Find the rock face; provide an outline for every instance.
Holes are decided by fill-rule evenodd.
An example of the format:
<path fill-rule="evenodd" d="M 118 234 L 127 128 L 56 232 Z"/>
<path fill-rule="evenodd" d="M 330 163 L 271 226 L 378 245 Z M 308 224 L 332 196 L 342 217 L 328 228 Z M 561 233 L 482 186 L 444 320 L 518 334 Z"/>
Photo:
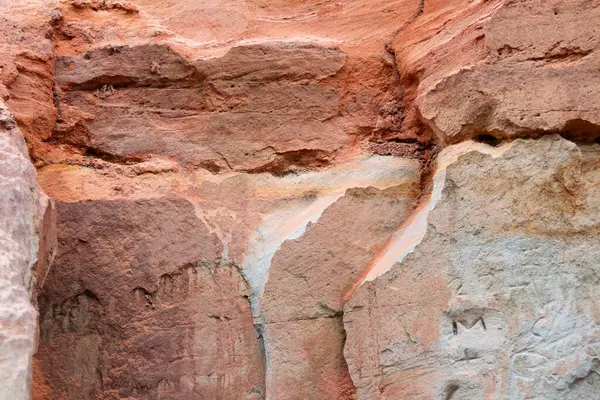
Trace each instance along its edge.
<path fill-rule="evenodd" d="M 146 0 L 0 0 L 0 187 L 0 273 L 0 398 L 37 399 L 191 399 L 600 399 L 597 238 L 599 234 L 600 111 L 597 106 L 600 3 L 594 0 L 320 0 L 168 1 Z M 37 170 L 38 185 L 56 202 L 57 212 L 38 187 L 27 149 Z M 36 337 L 36 307 L 41 331 Z"/>
<path fill-rule="evenodd" d="M 60 4 L 60 19 L 54 23 L 55 66 L 53 92 L 58 114 L 51 136 L 40 138 L 47 146 L 34 154 L 40 164 L 70 163 L 85 164 L 98 157 L 113 162 L 134 162 L 156 158 L 168 158 L 187 168 L 205 168 L 214 172 L 239 171 L 284 173 L 295 166 L 315 168 L 330 164 L 354 151 L 357 144 L 379 139 L 397 128 L 402 117 L 401 88 L 391 54 L 384 49 L 384 43 L 397 27 L 396 19 L 407 19 L 415 11 L 399 0 L 392 4 L 377 0 L 365 6 L 356 0 L 343 7 L 290 6 L 286 3 L 234 5 L 199 5 L 192 1 L 180 1 L 177 6 L 151 1 L 125 2 L 93 2 L 67 1 Z M 405 152 L 414 157 L 430 143 L 413 134 Z M 210 27 L 190 29 L 188 14 L 205 16 L 211 21 Z M 331 18 L 338 21 L 334 36 L 324 34 L 322 23 L 331 24 Z M 376 30 L 360 15 L 377 16 L 383 24 Z M 221 23 L 229 27 L 225 36 L 222 30 Z M 243 37 L 237 29 L 245 30 Z"/>
<path fill-rule="evenodd" d="M 70 56 L 59 57 L 56 66 L 56 77 L 62 88 L 69 88 L 60 109 L 68 112 L 58 131 L 71 143 L 83 146 L 106 157 L 118 159 L 141 158 L 156 155 L 177 159 L 182 165 L 203 166 L 214 171 L 226 169 L 243 170 L 263 169 L 277 171 L 286 163 L 325 162 L 327 157 L 346 143 L 347 137 L 340 123 L 330 120 L 336 116 L 341 93 L 318 83 L 336 73 L 344 64 L 344 54 L 337 49 L 299 43 L 281 43 L 236 47 L 220 58 L 192 63 L 166 46 L 154 45 L 107 47 L 85 53 L 81 59 Z"/>
<path fill-rule="evenodd" d="M 103 170 L 75 167 L 51 167 L 40 171 L 40 182 L 58 202 L 60 250 L 40 299 L 42 342 L 36 358 L 41 367 L 35 381 L 45 382 L 46 392 L 37 392 L 35 398 L 119 397 L 150 398 L 293 398 L 307 394 L 314 398 L 353 398 L 354 389 L 342 354 L 345 337 L 340 312 L 369 266 L 371 255 L 381 250 L 409 212 L 419 188 L 419 163 L 392 157 L 370 156 L 320 172 L 307 172 L 279 177 L 266 173 L 252 175 L 240 173 L 218 177 L 205 172 L 134 173 L 140 165 L 124 166 L 117 177 Z M 93 354 L 93 359 L 79 357 L 79 353 Z"/>
<path fill-rule="evenodd" d="M 0 5 L 0 16 L 2 23 L 0 30 L 0 98 L 5 101 L 27 143 L 34 160 L 37 154 L 41 154 L 49 146 L 43 142 L 51 137 L 57 116 L 53 95 L 54 48 L 52 40 L 53 26 L 60 17 L 57 0 L 29 0 L 16 2 L 8 0 L 1 0 Z"/>
<path fill-rule="evenodd" d="M 593 96 L 600 84 L 595 69 L 598 62 L 598 43 L 600 35 L 597 23 L 581 24 L 582 18 L 597 21 L 600 17 L 598 3 L 593 1 L 548 1 L 516 0 L 476 2 L 467 1 L 445 2 L 428 1 L 419 17 L 394 39 L 394 47 L 400 70 L 414 100 L 413 107 L 408 113 L 406 129 L 420 117 L 443 143 L 454 143 L 486 134 L 498 138 L 513 138 L 558 132 L 579 140 L 593 139 L 599 135 L 598 108 Z"/>
<path fill-rule="evenodd" d="M 23 137 L 5 103 L 0 100 L 0 191 L 3 197 L 0 206 L 0 398 L 29 399 L 32 365 L 31 358 L 36 348 L 37 326 L 37 318 L 36 311 L 32 303 L 36 303 L 37 296 L 47 274 L 56 244 L 56 233 L 53 229 L 56 215 L 51 201 L 41 191 L 37 185 L 35 170 L 29 159 Z"/>
<path fill-rule="evenodd" d="M 60 249 L 40 301 L 41 348 L 37 356 L 42 365 L 40 378 L 49 381 L 52 395 L 45 398 L 77 399 L 110 398 L 248 398 L 261 398 L 264 379 L 262 354 L 249 310 L 248 288 L 235 265 L 220 264 L 219 239 L 195 216 L 193 205 L 182 198 L 138 201 L 91 201 L 58 205 Z"/>
<path fill-rule="evenodd" d="M 293 398 L 296 393 L 303 393 L 314 399 L 353 399 L 354 389 L 348 375 L 342 352 L 345 337 L 341 319 L 342 307 L 352 294 L 356 283 L 366 272 L 374 255 L 382 249 L 406 216 L 415 195 L 414 185 L 397 185 L 384 190 L 372 188 L 348 190 L 342 198 L 325 210 L 317 222 L 307 228 L 303 236 L 297 239 L 286 241 L 274 255 L 262 302 L 265 321 L 266 352 L 269 362 L 267 373 L 267 394 L 269 398 Z"/>
<path fill-rule="evenodd" d="M 600 187 L 600 145 L 578 147 L 556 135 L 536 141 L 519 140 L 495 149 L 467 150 L 436 171 L 438 199 L 428 218 L 427 233 L 413 253 L 395 263 L 387 273 L 361 286 L 344 310 L 344 327 L 348 336 L 344 351 L 359 399 L 429 398 L 534 398 L 555 399 L 598 398 L 600 391 L 598 342 L 600 338 L 598 292 L 599 265 L 593 255 L 600 226 L 600 205 L 598 198 Z"/>

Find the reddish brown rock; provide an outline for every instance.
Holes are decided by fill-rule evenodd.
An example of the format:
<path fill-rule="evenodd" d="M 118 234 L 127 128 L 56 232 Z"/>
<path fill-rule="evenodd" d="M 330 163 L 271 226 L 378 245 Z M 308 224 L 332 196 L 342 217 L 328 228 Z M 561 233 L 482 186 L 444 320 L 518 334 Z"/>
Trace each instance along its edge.
<path fill-rule="evenodd" d="M 593 95 L 600 84 L 593 71 L 598 62 L 598 28 L 596 23 L 581 24 L 582 18 L 595 22 L 600 16 L 600 6 L 594 1 L 497 1 L 475 2 L 426 2 L 423 12 L 395 38 L 394 48 L 400 73 L 407 88 L 407 100 L 410 104 L 403 130 L 425 123 L 443 143 L 455 143 L 468 138 L 476 138 L 484 134 L 499 138 L 538 136 L 544 133 L 561 132 L 570 137 L 591 141 L 600 135 L 598 114 L 600 114 Z"/>
<path fill-rule="evenodd" d="M 320 85 L 319 81 L 337 72 L 344 63 L 344 55 L 337 49 L 298 43 L 280 43 L 233 48 L 221 58 L 193 63 L 166 46 L 114 46 L 88 52 L 82 58 L 62 57 L 57 60 L 57 79 L 62 88 L 73 90 L 66 93 L 61 108 L 66 110 L 57 130 L 67 143 L 84 147 L 109 159 L 147 158 L 152 155 L 170 157 L 187 166 L 201 166 L 217 172 L 224 169 L 247 170 L 277 168 L 277 163 L 282 156 L 292 163 L 302 163 L 304 157 L 321 157 L 325 160 L 348 141 L 340 124 L 331 120 L 336 116 L 340 94 L 333 89 Z"/>
<path fill-rule="evenodd" d="M 191 0 L 181 0 L 176 3 L 162 3 L 155 0 L 133 0 L 129 2 L 145 10 L 157 20 L 168 33 L 174 33 L 196 43 L 205 48 L 221 46 L 246 39 L 255 40 L 265 38 L 306 37 L 313 39 L 328 38 L 342 42 L 345 46 L 358 48 L 360 53 L 380 54 L 378 46 L 383 44 L 393 32 L 414 14 L 418 8 L 418 1 L 394 0 L 348 0 L 343 2 L 331 1 L 310 0 L 299 2 L 291 2 L 284 0 L 252 0 L 241 2 L 211 2 L 201 3 Z M 209 20 L 213 23 L 197 26 L 196 20 Z"/>
<path fill-rule="evenodd" d="M 347 190 L 345 195 L 325 210 L 316 223 L 307 226 L 306 231 L 300 238 L 284 242 L 273 258 L 261 303 L 265 322 L 265 348 L 267 359 L 267 394 L 269 398 L 299 399 L 305 396 L 315 399 L 354 399 L 354 388 L 350 380 L 342 353 L 345 337 L 341 319 L 343 306 L 355 290 L 376 254 L 384 249 L 392 235 L 407 216 L 416 195 L 417 181 L 381 190 L 373 188 Z"/>
<path fill-rule="evenodd" d="M 355 399 L 355 390 L 349 375 L 347 365 L 342 355 L 345 336 L 341 316 L 337 317 L 290 321 L 270 324 L 265 335 L 267 343 L 266 355 L 269 359 L 267 371 L 267 398 L 292 399 L 335 399 L 344 400 Z"/>
<path fill-rule="evenodd" d="M 523 398 L 560 399 L 597 398 L 600 383 L 598 379 L 600 328 L 598 292 L 598 263 L 594 255 L 600 224 L 600 146 L 576 145 L 558 136 L 548 136 L 538 140 L 518 140 L 496 148 L 471 142 L 447 148 L 442 152 L 421 242 L 409 255 L 389 259 L 388 271 L 361 286 L 344 308 L 344 328 L 348 335 L 344 351 L 358 399 L 500 398 L 515 399 Z M 406 241 L 416 233 L 409 228 L 398 240 Z"/>
<path fill-rule="evenodd" d="M 53 91 L 54 47 L 52 42 L 53 26 L 60 17 L 57 0 L 27 0 L 25 1 L 0 1 L 0 98 L 6 102 L 28 144 L 34 158 L 46 153 L 50 148 L 42 142 L 51 136 L 57 114 L 53 100 Z"/>
<path fill-rule="evenodd" d="M 295 166 L 314 168 L 337 162 L 369 141 L 382 140 L 398 131 L 404 115 L 401 87 L 393 58 L 384 46 L 401 21 L 408 20 L 418 7 L 403 0 L 392 2 L 373 0 L 367 3 L 352 1 L 342 5 L 300 4 L 250 2 L 241 4 L 201 4 L 181 0 L 176 6 L 153 1 L 69 1 L 60 3 L 61 18 L 54 23 L 54 41 L 57 62 L 55 100 L 59 113 L 52 135 L 41 138 L 48 147 L 35 155 L 40 164 L 66 163 L 87 164 L 86 158 L 100 157 L 113 162 L 136 162 L 158 156 L 175 160 L 187 168 L 205 168 L 215 172 L 233 170 L 284 172 Z M 189 19 L 189 15 L 204 16 L 212 22 L 201 26 Z M 424 143 L 416 134 L 406 138 Z M 366 21 L 377 17 L 377 28 Z"/>
<path fill-rule="evenodd" d="M 236 266 L 219 264 L 220 254 L 219 241 L 194 214 L 193 206 L 185 200 L 173 198 L 131 201 L 92 201 L 58 205 L 60 246 L 55 265 L 48 277 L 40 301 L 42 339 L 37 357 L 42 371 L 35 381 L 48 383 L 55 398 L 67 399 L 168 398 L 192 399 L 205 398 L 260 398 L 264 383 L 264 363 L 249 308 L 247 287 Z"/>
<path fill-rule="evenodd" d="M 92 210 L 99 204 L 106 208 L 117 208 L 145 197 L 184 196 L 195 206 L 194 216 L 188 216 L 189 209 L 180 207 L 172 215 L 183 214 L 182 218 L 172 218 L 174 227 L 189 219 L 200 217 L 218 240 L 217 251 L 220 263 L 235 262 L 242 266 L 242 272 L 250 284 L 253 310 L 258 323 L 262 323 L 260 297 L 269 272 L 271 257 L 286 238 L 301 237 L 297 240 L 312 249 L 325 233 L 336 232 L 312 257 L 312 261 L 327 263 L 320 269 L 332 279 L 344 276 L 335 287 L 322 286 L 324 305 L 340 311 L 346 294 L 350 293 L 370 259 L 363 251 L 373 254 L 395 230 L 413 201 L 419 184 L 418 163 L 393 157 L 370 156 L 318 172 L 300 172 L 279 177 L 268 174 L 223 174 L 215 176 L 205 171 L 177 171 L 136 174 L 137 165 L 120 166 L 119 173 L 109 168 L 103 169 L 52 166 L 41 170 L 40 182 L 55 198 L 73 205 L 85 204 Z M 323 321 L 312 320 L 303 325 L 293 321 L 273 324 L 278 328 L 264 330 L 266 343 L 280 347 L 272 349 L 273 358 L 265 364 L 272 367 L 274 384 L 293 380 L 297 382 L 296 395 L 300 397 L 305 390 L 309 393 L 337 393 L 344 397 L 353 391 L 342 354 L 344 339 L 340 316 Z M 305 310 L 295 314 L 282 284 L 269 294 L 269 311 L 277 318 L 288 315 L 302 318 L 303 313 L 323 312 L 308 284 L 298 285 L 299 294 L 294 297 Z M 306 369 L 287 370 L 285 366 L 299 365 L 307 360 L 316 365 L 324 364 L 322 378 Z M 272 275 L 287 285 L 297 285 L 281 266 L 286 266 L 279 260 Z M 290 254 L 311 256 L 306 247 L 294 249 L 290 241 Z M 346 261 L 342 267 L 326 254 L 329 249 Z M 297 347 L 295 339 L 319 344 L 320 351 L 309 346 Z M 194 302 L 198 312 L 205 308 L 210 309 L 210 304 Z M 76 220 L 89 213 L 74 214 L 71 224 L 77 226 Z M 314 283 L 320 283 L 317 278 L 307 270 L 306 275 Z M 50 351 L 55 358 L 62 353 L 58 346 Z M 304 226 L 310 221 L 315 221 L 308 230 L 303 237 Z M 115 349 L 114 353 L 123 353 L 128 357 L 128 349 Z M 295 325 L 307 327 L 296 334 Z M 345 219 L 348 214 L 356 214 L 355 220 Z M 282 313 L 277 315 L 276 306 L 282 306 Z M 65 234 L 78 235 L 75 228 Z M 308 262 L 297 265 L 301 268 L 310 266 Z M 35 382 L 49 380 L 40 376 Z M 352 250 L 347 257 L 342 253 Z M 319 385 L 317 390 L 309 385 Z M 55 389 L 51 379 L 49 386 Z"/>
<path fill-rule="evenodd" d="M 448 1 L 429 0 L 419 2 L 421 6 L 407 23 L 401 25 L 398 34 L 394 36 L 391 46 L 404 89 L 405 117 L 399 130 L 388 138 L 401 138 L 415 136 L 430 139 L 431 136 L 435 136 L 428 125 L 424 123 L 420 107 L 424 94 L 431 90 L 440 80 L 463 68 L 468 68 L 486 58 L 487 50 L 485 46 L 483 26 L 490 18 L 498 7 L 502 4 L 502 0 L 482 1 L 472 1 L 466 0 Z M 455 103 L 450 102 L 443 107 L 449 107 Z"/>

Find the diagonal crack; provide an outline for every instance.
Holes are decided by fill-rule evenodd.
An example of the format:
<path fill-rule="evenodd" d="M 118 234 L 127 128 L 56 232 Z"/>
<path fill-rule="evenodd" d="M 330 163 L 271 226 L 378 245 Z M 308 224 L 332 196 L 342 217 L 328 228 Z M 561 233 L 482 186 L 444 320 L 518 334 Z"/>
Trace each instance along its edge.
<path fill-rule="evenodd" d="M 425 0 L 418 0 L 417 10 L 413 13 L 413 14 L 401 27 L 396 30 L 395 34 L 397 34 L 401 32 L 405 27 L 413 23 L 417 18 L 423 14 L 425 5 Z"/>

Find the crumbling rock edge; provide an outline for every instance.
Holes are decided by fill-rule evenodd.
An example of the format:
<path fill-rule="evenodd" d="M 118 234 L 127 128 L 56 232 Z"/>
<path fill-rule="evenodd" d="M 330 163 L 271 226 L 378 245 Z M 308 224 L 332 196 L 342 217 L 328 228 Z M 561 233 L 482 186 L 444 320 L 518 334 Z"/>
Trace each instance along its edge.
<path fill-rule="evenodd" d="M 2 375 L 0 382 L 0 397 L 22 399 L 29 398 L 31 382 L 32 358 L 38 344 L 37 297 L 51 266 L 57 245 L 56 230 L 56 212 L 53 201 L 46 196 L 36 183 L 36 172 L 29 159 L 24 139 L 5 103 L 0 99 L 0 167 L 2 200 L 0 204 L 0 272 L 0 322 L 3 338 L 0 344 L 0 371 Z"/>

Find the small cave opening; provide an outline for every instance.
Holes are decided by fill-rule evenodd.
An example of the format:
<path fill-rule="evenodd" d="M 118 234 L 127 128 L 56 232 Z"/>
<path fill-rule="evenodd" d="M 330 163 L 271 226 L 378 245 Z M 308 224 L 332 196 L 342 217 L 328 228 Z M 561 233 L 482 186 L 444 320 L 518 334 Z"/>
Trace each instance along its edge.
<path fill-rule="evenodd" d="M 474 139 L 476 142 L 483 143 L 493 147 L 497 147 L 500 145 L 501 141 L 500 139 L 492 135 L 488 134 L 481 134 L 477 136 Z"/>
<path fill-rule="evenodd" d="M 568 121 L 564 126 L 560 134 L 566 139 L 579 144 L 587 144 L 600 143 L 600 125 L 595 124 L 585 120 L 579 119 L 574 119 Z"/>

